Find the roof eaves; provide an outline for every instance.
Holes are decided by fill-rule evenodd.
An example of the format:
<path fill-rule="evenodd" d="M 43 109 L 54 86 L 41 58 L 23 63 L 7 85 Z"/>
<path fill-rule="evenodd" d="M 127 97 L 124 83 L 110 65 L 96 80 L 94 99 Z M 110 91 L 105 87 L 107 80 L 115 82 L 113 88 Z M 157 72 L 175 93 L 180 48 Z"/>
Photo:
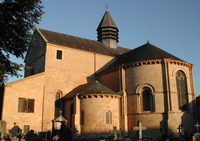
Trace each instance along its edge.
<path fill-rule="evenodd" d="M 48 42 L 47 38 L 46 38 L 40 30 L 40 28 L 36 28 L 36 29 L 44 40 L 46 42 Z"/>

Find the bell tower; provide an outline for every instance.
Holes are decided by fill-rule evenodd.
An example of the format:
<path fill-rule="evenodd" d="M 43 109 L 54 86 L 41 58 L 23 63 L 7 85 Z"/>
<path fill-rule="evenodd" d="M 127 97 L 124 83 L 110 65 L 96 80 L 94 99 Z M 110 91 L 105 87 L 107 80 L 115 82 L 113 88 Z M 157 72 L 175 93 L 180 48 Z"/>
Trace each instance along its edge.
<path fill-rule="evenodd" d="M 98 41 L 99 41 L 106 45 L 107 47 L 114 48 L 114 49 L 117 48 L 118 38 L 118 33 L 119 31 L 117 27 L 108 10 L 109 9 L 107 9 L 98 27 L 97 26 L 97 31 L 98 37 L 97 35 Z"/>

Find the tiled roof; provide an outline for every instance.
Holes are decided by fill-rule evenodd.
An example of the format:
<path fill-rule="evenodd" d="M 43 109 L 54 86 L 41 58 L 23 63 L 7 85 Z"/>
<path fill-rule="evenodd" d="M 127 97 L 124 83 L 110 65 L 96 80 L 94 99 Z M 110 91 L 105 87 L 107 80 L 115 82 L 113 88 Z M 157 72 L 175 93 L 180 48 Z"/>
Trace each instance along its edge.
<path fill-rule="evenodd" d="M 171 59 L 173 60 L 184 61 L 179 58 L 157 47 L 153 45 L 148 42 L 147 43 L 141 46 L 123 54 L 115 59 L 115 61 L 105 68 L 102 70 L 98 72 L 100 72 L 113 68 L 119 66 L 123 64 L 124 65 L 133 63 L 141 61 L 153 60 L 162 59 Z"/>
<path fill-rule="evenodd" d="M 79 96 L 82 96 L 90 94 L 106 94 L 119 95 L 119 94 L 110 89 L 104 85 L 97 81 L 93 81 L 95 82 L 91 82 L 86 84 L 81 85 L 74 89 L 65 96 L 64 98 L 67 98 L 75 96 L 77 94 L 79 94 Z"/>
<path fill-rule="evenodd" d="M 130 49 L 125 48 L 121 47 L 117 47 L 117 49 L 114 49 L 107 47 L 101 42 L 78 37 L 69 35 L 56 32 L 46 30 L 37 28 L 38 31 L 46 41 L 46 42 L 50 43 L 64 46 L 69 47 L 76 49 L 92 52 L 98 53 L 101 54 L 113 56 L 120 55 L 130 50 Z"/>
<path fill-rule="evenodd" d="M 169 59 L 182 61 L 184 61 L 179 58 L 159 48 L 153 45 L 148 42 L 147 43 L 126 53 L 121 56 L 123 57 L 125 62 L 123 63 L 129 64 L 127 63 L 132 63 L 136 62 L 141 61 L 151 60 L 168 58 Z"/>
<path fill-rule="evenodd" d="M 106 11 L 98 27 L 97 26 L 97 30 L 100 28 L 106 27 L 110 27 L 117 28 L 117 27 L 109 12 L 110 11 Z"/>

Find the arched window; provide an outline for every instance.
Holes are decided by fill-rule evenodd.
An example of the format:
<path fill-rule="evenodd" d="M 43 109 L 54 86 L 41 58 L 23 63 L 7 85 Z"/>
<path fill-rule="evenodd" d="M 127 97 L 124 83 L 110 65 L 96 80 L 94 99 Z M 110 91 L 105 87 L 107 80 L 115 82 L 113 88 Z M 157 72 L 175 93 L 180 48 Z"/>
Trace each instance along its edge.
<path fill-rule="evenodd" d="M 142 110 L 145 111 L 153 111 L 154 110 L 153 97 L 151 89 L 147 87 L 144 87 L 142 90 L 142 94 L 141 92 L 142 96 Z"/>
<path fill-rule="evenodd" d="M 111 112 L 107 111 L 106 114 L 106 124 L 111 124 Z"/>
<path fill-rule="evenodd" d="M 55 118 L 56 118 L 60 115 L 59 112 L 61 109 L 62 111 L 61 105 L 62 107 L 61 94 L 60 92 L 57 92 L 55 98 Z"/>
<path fill-rule="evenodd" d="M 188 100 L 187 85 L 187 81 L 186 76 L 184 72 L 179 70 L 178 72 L 177 70 L 176 77 L 176 82 L 177 88 L 178 98 L 179 108 L 182 110 L 187 110 L 188 108 Z"/>

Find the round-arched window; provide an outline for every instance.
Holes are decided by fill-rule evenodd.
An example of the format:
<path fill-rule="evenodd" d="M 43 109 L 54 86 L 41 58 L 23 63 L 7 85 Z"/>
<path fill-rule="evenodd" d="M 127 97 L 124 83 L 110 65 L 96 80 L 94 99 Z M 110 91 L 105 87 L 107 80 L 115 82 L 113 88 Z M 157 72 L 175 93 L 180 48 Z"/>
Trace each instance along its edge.
<path fill-rule="evenodd" d="M 142 100 L 142 111 L 153 111 L 154 110 L 153 97 L 151 89 L 147 87 L 144 87 L 141 92 Z"/>
<path fill-rule="evenodd" d="M 106 114 L 106 124 L 111 124 L 111 112 L 107 111 Z"/>
<path fill-rule="evenodd" d="M 188 108 L 188 99 L 187 84 L 187 79 L 185 73 L 183 71 L 179 70 L 178 72 L 177 70 L 176 77 L 176 83 L 177 87 L 178 99 L 179 108 L 182 110 L 187 110 Z"/>

